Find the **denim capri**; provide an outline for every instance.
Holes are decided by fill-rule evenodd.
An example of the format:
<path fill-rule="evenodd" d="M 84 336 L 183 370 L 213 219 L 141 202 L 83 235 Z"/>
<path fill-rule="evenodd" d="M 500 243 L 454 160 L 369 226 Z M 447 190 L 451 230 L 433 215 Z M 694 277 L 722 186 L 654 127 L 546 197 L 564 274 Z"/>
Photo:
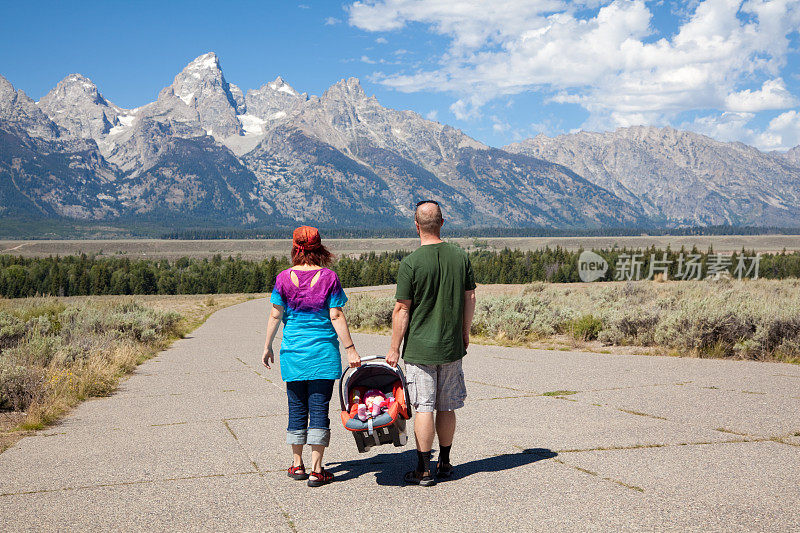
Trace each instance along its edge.
<path fill-rule="evenodd" d="M 289 413 L 289 421 L 287 431 L 287 444 L 302 444 L 328 446 L 330 439 L 329 405 L 332 395 L 335 379 L 317 379 L 317 380 L 286 381 Z"/>

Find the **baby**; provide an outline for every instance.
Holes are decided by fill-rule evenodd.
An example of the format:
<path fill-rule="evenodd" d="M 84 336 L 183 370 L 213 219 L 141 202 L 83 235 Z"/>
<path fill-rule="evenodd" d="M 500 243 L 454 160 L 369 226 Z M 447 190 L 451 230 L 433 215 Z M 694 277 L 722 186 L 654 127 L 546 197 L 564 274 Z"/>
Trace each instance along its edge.
<path fill-rule="evenodd" d="M 357 417 L 363 422 L 370 418 L 374 418 L 378 416 L 383 412 L 387 411 L 396 400 L 392 397 L 388 397 L 383 393 L 376 389 L 370 389 L 363 394 L 363 403 L 358 393 L 354 394 L 353 403 L 357 403 Z"/>

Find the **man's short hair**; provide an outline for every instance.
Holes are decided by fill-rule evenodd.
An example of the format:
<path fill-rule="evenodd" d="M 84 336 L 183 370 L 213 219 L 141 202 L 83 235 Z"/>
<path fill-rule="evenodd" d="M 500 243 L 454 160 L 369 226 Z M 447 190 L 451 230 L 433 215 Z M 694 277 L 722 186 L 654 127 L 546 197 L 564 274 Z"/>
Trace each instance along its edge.
<path fill-rule="evenodd" d="M 421 231 L 430 234 L 438 235 L 443 221 L 442 211 L 438 204 L 431 202 L 426 202 L 417 206 L 415 213 L 415 220 L 419 226 Z"/>

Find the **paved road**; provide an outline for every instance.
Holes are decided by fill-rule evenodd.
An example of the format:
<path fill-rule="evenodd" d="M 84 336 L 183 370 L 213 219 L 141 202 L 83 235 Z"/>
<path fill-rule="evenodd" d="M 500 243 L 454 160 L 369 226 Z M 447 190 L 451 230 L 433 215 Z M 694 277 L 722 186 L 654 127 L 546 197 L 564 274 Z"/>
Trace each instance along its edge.
<path fill-rule="evenodd" d="M 3 531 L 46 530 L 105 530 L 396 531 L 591 530 L 798 531 L 800 521 L 800 367 L 781 364 L 574 353 L 474 345 L 464 363 L 469 389 L 468 405 L 459 412 L 459 429 L 453 455 L 458 477 L 430 488 L 401 486 L 401 476 L 414 462 L 413 448 L 381 447 L 361 456 L 333 413 L 333 442 L 325 461 L 339 481 L 315 490 L 285 477 L 290 457 L 284 441 L 287 402 L 278 373 L 258 364 L 264 336 L 266 304 L 262 299 L 221 310 L 187 338 L 141 366 L 113 397 L 87 401 L 56 427 L 27 438 L 0 455 L 0 527 Z M 356 335 L 362 355 L 384 353 L 386 336 Z M 542 396 L 551 391 L 577 391 L 563 396 Z"/>

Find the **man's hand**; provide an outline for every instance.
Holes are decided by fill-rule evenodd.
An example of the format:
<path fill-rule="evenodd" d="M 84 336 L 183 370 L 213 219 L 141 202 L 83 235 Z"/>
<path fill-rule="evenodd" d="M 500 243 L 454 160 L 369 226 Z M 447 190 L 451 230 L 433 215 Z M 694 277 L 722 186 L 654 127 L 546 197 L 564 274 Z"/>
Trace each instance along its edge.
<path fill-rule="evenodd" d="M 267 368 L 271 368 L 270 363 L 274 363 L 274 353 L 272 347 L 269 347 L 264 350 L 262 357 L 262 361 L 263 365 Z"/>
<path fill-rule="evenodd" d="M 350 347 L 346 351 L 348 358 L 350 368 L 355 368 L 361 366 L 361 360 L 359 355 L 355 347 Z"/>
<path fill-rule="evenodd" d="M 390 348 L 385 358 L 386 363 L 393 367 L 396 367 L 400 357 L 400 353 L 399 350 Z"/>
<path fill-rule="evenodd" d="M 466 350 L 468 347 L 470 343 L 470 334 L 469 330 L 464 330 L 462 334 L 463 335 L 464 349 Z"/>

